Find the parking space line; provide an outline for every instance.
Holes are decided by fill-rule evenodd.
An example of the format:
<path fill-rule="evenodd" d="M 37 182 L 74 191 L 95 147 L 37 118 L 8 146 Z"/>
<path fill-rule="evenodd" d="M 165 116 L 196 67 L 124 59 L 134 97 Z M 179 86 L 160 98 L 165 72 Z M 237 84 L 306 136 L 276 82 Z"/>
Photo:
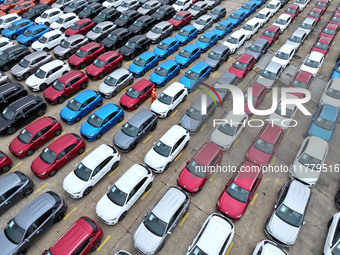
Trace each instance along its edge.
<path fill-rule="evenodd" d="M 36 194 L 42 190 L 48 183 L 47 182 L 38 189 L 33 193 Z"/>
<path fill-rule="evenodd" d="M 119 168 L 119 166 L 111 172 L 108 176 L 111 177 Z"/>
<path fill-rule="evenodd" d="M 325 57 L 326 59 L 329 55 L 329 54 L 328 52 Z"/>
<path fill-rule="evenodd" d="M 149 194 L 152 189 L 151 187 L 146 193 L 145 192 L 141 198 L 141 200 L 144 200 L 147 195 Z"/>
<path fill-rule="evenodd" d="M 299 51 L 302 49 L 302 46 L 300 46 Z"/>
<path fill-rule="evenodd" d="M 91 150 L 92 147 L 89 147 L 88 149 L 83 152 L 80 156 L 82 156 L 88 152 L 90 150 Z"/>
<path fill-rule="evenodd" d="M 211 178 L 209 180 L 210 182 L 213 181 L 214 178 L 217 173 L 217 171 L 215 171 Z"/>
<path fill-rule="evenodd" d="M 207 125 L 208 124 L 204 124 L 200 130 L 202 132 L 205 128 Z"/>
<path fill-rule="evenodd" d="M 131 60 L 126 63 L 128 65 L 133 61 Z"/>
<path fill-rule="evenodd" d="M 232 147 L 236 147 L 237 143 L 238 145 L 239 139 L 240 138 L 237 138 L 233 145 L 232 146 Z"/>
<path fill-rule="evenodd" d="M 258 195 L 258 193 L 256 193 L 252 199 L 251 203 L 249 204 L 253 205 L 254 204 L 256 199 Z"/>
<path fill-rule="evenodd" d="M 109 242 L 108 241 L 111 237 L 111 235 L 107 236 L 106 238 L 102 243 L 97 249 L 97 251 L 100 251 L 102 247 L 107 243 L 105 242 Z"/>
<path fill-rule="evenodd" d="M 250 118 L 253 119 L 254 119 L 256 115 L 255 114 Z"/>
<path fill-rule="evenodd" d="M 213 77 L 217 74 L 217 70 L 212 76 Z"/>
<path fill-rule="evenodd" d="M 16 168 L 17 167 L 22 164 L 22 161 L 18 163 L 13 167 L 11 168 L 9 172 Z"/>
<path fill-rule="evenodd" d="M 241 82 L 236 86 L 240 87 L 241 87 L 241 86 L 243 83 L 243 81 Z"/>
<path fill-rule="evenodd" d="M 59 137 L 63 135 L 65 132 L 64 130 L 60 135 L 54 138 L 55 141 L 58 137 Z"/>
<path fill-rule="evenodd" d="M 274 164 L 276 160 L 276 156 L 274 156 L 270 163 L 270 165 L 273 165 Z"/>
<path fill-rule="evenodd" d="M 229 57 L 228 62 L 232 61 L 234 59 L 231 57 Z"/>
<path fill-rule="evenodd" d="M 175 77 L 168 83 L 170 84 L 174 81 Z"/>
<path fill-rule="evenodd" d="M 277 44 L 279 41 L 280 40 L 275 40 L 277 41 L 273 44 Z"/>
<path fill-rule="evenodd" d="M 171 118 L 172 117 L 179 111 L 177 109 L 175 112 L 171 114 Z"/>
<path fill-rule="evenodd" d="M 151 134 L 149 137 L 145 139 L 143 143 L 145 144 L 152 136 Z"/>
<path fill-rule="evenodd" d="M 73 212 L 77 210 L 77 207 L 75 207 L 62 219 L 65 220 L 73 213 Z"/>
<path fill-rule="evenodd" d="M 287 136 L 290 132 L 291 128 L 288 128 L 287 132 L 286 133 Z"/>
<path fill-rule="evenodd" d="M 175 162 L 181 157 L 182 153 L 181 151 L 180 153 L 174 160 Z"/>
<path fill-rule="evenodd" d="M 122 121 L 115 126 L 115 127 L 119 127 L 122 123 L 123 125 L 123 121 Z"/>
<path fill-rule="evenodd" d="M 271 91 L 266 95 L 267 99 L 270 95 L 271 93 Z"/>
<path fill-rule="evenodd" d="M 187 212 L 185 216 L 183 218 L 179 224 L 180 227 L 183 225 L 189 215 L 189 212 Z"/>
<path fill-rule="evenodd" d="M 196 90 L 193 94 L 194 95 L 196 95 L 199 91 L 200 90 Z"/>
<path fill-rule="evenodd" d="M 151 96 L 146 102 L 147 103 L 151 100 Z"/>
<path fill-rule="evenodd" d="M 225 254 L 226 255 L 228 255 L 229 254 L 232 247 L 234 243 L 235 242 L 231 242 Z"/>

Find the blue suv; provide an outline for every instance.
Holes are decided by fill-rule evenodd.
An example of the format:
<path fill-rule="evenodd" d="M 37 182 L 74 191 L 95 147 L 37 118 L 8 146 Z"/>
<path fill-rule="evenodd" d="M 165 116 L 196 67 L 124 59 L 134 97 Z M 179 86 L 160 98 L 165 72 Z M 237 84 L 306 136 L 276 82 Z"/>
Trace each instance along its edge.
<path fill-rule="evenodd" d="M 180 71 L 180 66 L 176 61 L 172 60 L 168 60 L 164 62 L 158 67 L 155 70 L 151 75 L 149 80 L 157 86 L 155 87 L 160 87 L 165 86 L 167 82 L 171 81 L 174 77 L 178 75 Z"/>
<path fill-rule="evenodd" d="M 44 34 L 49 31 L 50 31 L 49 27 L 43 24 L 40 24 L 32 26 L 25 30 L 23 34 L 22 34 L 17 37 L 17 41 L 21 44 L 25 45 L 26 46 L 30 46 L 36 41 Z"/>
<path fill-rule="evenodd" d="M 180 80 L 179 82 L 183 84 L 188 90 L 189 92 L 193 90 L 200 82 L 202 82 L 210 76 L 211 68 L 207 63 L 200 61 L 190 68 Z"/>
<path fill-rule="evenodd" d="M 19 35 L 23 34 L 26 29 L 34 25 L 34 23 L 29 19 L 23 19 L 15 21 L 14 22 L 10 24 L 8 28 L 3 30 L 1 33 L 4 36 L 10 39 L 16 40 Z"/>
<path fill-rule="evenodd" d="M 179 64 L 181 68 L 185 68 L 195 60 L 200 57 L 201 53 L 201 49 L 197 45 L 191 44 L 189 44 L 181 50 L 175 58 L 175 61 Z"/>
<path fill-rule="evenodd" d="M 196 27 L 192 25 L 187 25 L 179 31 L 175 38 L 179 41 L 180 45 L 184 45 L 186 44 L 192 40 L 198 35 L 198 31 Z"/>
<path fill-rule="evenodd" d="M 179 48 L 179 42 L 173 37 L 170 37 L 166 38 L 157 45 L 153 51 L 160 59 L 165 59 L 169 56 Z"/>

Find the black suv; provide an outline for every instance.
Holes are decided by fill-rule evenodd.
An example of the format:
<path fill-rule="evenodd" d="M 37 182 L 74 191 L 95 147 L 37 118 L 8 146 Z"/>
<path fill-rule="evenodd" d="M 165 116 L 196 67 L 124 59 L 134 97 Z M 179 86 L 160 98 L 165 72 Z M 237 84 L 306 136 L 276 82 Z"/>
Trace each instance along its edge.
<path fill-rule="evenodd" d="M 21 128 L 35 119 L 44 115 L 47 107 L 45 101 L 41 98 L 37 96 L 32 95 L 28 95 L 14 102 L 7 107 L 1 112 L 0 117 L 0 134 L 4 135 L 5 134 L 14 134 L 18 128 Z"/>
<path fill-rule="evenodd" d="M 119 12 L 116 9 L 112 8 L 105 8 L 95 17 L 94 17 L 92 21 L 97 24 L 104 21 L 111 21 L 115 19 L 119 16 Z"/>
<path fill-rule="evenodd" d="M 28 95 L 28 93 L 24 86 L 18 83 L 10 82 L 0 86 L 0 111 L 1 111 L 8 106 L 8 105 L 21 98 Z"/>
<path fill-rule="evenodd" d="M 139 55 L 150 48 L 151 40 L 145 36 L 143 35 L 137 35 L 129 40 L 126 44 L 119 49 L 119 53 L 123 56 L 124 59 L 129 59 L 131 60 L 135 58 L 135 56 Z"/>
<path fill-rule="evenodd" d="M 155 20 L 150 16 L 149 15 L 145 15 L 141 17 L 140 17 L 131 25 L 130 25 L 128 29 L 134 34 L 144 34 L 149 31 L 153 26 L 155 24 Z"/>
<path fill-rule="evenodd" d="M 32 245 L 52 227 L 54 223 L 60 222 L 64 217 L 67 210 L 67 205 L 63 199 L 59 195 L 51 191 L 42 194 L 35 199 L 14 217 L 13 219 L 9 220 L 7 225 L 4 230 L 0 234 L 0 240 L 1 254 L 25 254 Z"/>
<path fill-rule="evenodd" d="M 31 53 L 29 49 L 25 46 L 21 45 L 14 45 L 2 51 L 2 53 L 0 56 L 0 70 L 5 71 L 9 71 L 11 67 L 12 67 L 19 62 L 22 58 Z"/>
<path fill-rule="evenodd" d="M 132 33 L 126 28 L 118 28 L 112 32 L 105 38 L 101 41 L 101 45 L 102 45 L 108 50 L 116 50 L 116 49 L 121 47 L 122 46 L 127 42 L 130 37 L 131 39 Z"/>
<path fill-rule="evenodd" d="M 176 12 L 174 8 L 172 6 L 168 5 L 164 5 L 157 9 L 156 12 L 151 15 L 152 18 L 158 22 L 163 21 L 167 21 L 171 19 L 175 14 Z"/>
<path fill-rule="evenodd" d="M 118 27 L 123 27 L 127 28 L 128 27 L 137 19 L 143 15 L 135 10 L 128 10 L 120 15 L 114 22 L 117 26 Z"/>
<path fill-rule="evenodd" d="M 92 3 L 88 5 L 87 5 L 84 10 L 81 11 L 78 16 L 79 16 L 80 19 L 85 18 L 90 18 L 90 19 L 99 14 L 104 8 L 100 3 Z"/>
<path fill-rule="evenodd" d="M 50 8 L 48 5 L 44 4 L 39 4 L 30 8 L 28 12 L 24 13 L 22 17 L 25 18 L 29 19 L 33 21 L 38 17 L 46 10 Z"/>

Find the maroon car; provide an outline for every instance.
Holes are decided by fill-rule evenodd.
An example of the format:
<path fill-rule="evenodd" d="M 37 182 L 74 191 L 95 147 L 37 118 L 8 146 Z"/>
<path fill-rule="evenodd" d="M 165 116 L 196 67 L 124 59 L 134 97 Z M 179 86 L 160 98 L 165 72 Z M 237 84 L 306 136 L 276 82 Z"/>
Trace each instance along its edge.
<path fill-rule="evenodd" d="M 269 45 L 271 45 L 279 38 L 280 32 L 280 27 L 279 27 L 275 25 L 272 25 L 268 27 L 266 31 L 264 31 L 260 38 L 266 39 L 269 43 Z"/>
<path fill-rule="evenodd" d="M 314 79 L 314 77 L 312 73 L 305 71 L 300 71 L 295 75 L 290 84 L 289 87 L 298 88 L 303 88 L 309 90 L 310 86 Z M 306 95 L 304 93 L 300 93 L 294 92 L 295 93 L 290 93 L 300 98 L 302 98 Z"/>
<path fill-rule="evenodd" d="M 327 24 L 327 25 L 320 34 L 319 37 L 324 37 L 322 36 L 329 37 L 333 40 L 334 40 L 335 36 L 338 34 L 339 30 L 339 25 L 335 24 Z"/>
<path fill-rule="evenodd" d="M 291 4 L 285 11 L 284 13 L 290 15 L 292 19 L 293 21 L 298 14 L 299 14 L 299 5 L 295 4 Z"/>
<path fill-rule="evenodd" d="M 321 9 L 317 7 L 314 7 L 311 12 L 307 15 L 307 18 L 311 18 L 316 20 L 316 22 L 319 22 L 322 18 L 324 11 L 324 9 Z"/>
<path fill-rule="evenodd" d="M 175 29 L 179 29 L 188 24 L 190 24 L 192 18 L 192 14 L 188 11 L 181 11 L 177 13 L 168 21 L 173 25 L 174 30 Z"/>
<path fill-rule="evenodd" d="M 85 68 L 88 64 L 92 63 L 99 55 L 105 52 L 105 47 L 96 42 L 92 42 L 83 46 L 74 54 L 70 57 L 68 61 L 71 67 L 75 69 L 81 69 Z"/>
<path fill-rule="evenodd" d="M 5 173 L 9 171 L 11 169 L 12 161 L 8 155 L 7 155 L 2 151 L 0 151 L 0 169 L 1 173 Z"/>
<path fill-rule="evenodd" d="M 65 35 L 67 36 L 71 36 L 77 34 L 83 34 L 83 35 L 90 31 L 95 25 L 95 24 L 91 19 L 85 18 L 77 21 L 70 27 L 67 30 L 66 28 Z"/>
<path fill-rule="evenodd" d="M 319 37 L 316 43 L 314 44 L 312 49 L 310 50 L 313 51 L 319 52 L 322 53 L 325 57 L 332 45 L 332 38 L 328 37 Z"/>
<path fill-rule="evenodd" d="M 230 66 L 229 72 L 236 75 L 237 77 L 237 78 L 241 79 L 250 71 L 251 71 L 254 66 L 255 62 L 255 60 L 254 56 L 250 54 L 245 53 L 234 63 L 233 64 L 231 68 Z"/>
<path fill-rule="evenodd" d="M 252 103 L 255 109 L 257 108 L 259 104 L 263 101 L 267 92 L 267 90 L 265 86 L 263 84 L 255 82 L 250 86 L 252 89 Z M 251 111 L 249 110 L 248 101 L 248 92 L 245 92 L 244 97 L 244 107 L 245 113 L 249 114 L 247 115 L 252 115 Z"/>

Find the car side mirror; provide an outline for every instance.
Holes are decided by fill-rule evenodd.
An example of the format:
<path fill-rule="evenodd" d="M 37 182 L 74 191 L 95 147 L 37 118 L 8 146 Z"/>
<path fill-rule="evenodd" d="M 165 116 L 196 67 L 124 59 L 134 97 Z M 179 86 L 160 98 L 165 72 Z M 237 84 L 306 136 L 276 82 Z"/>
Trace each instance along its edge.
<path fill-rule="evenodd" d="M 173 233 L 170 231 L 168 231 L 167 234 L 170 235 Z"/>
<path fill-rule="evenodd" d="M 188 251 L 191 250 L 191 244 L 188 248 Z"/>
<path fill-rule="evenodd" d="M 307 223 L 304 221 L 303 224 L 304 225 Z"/>
<path fill-rule="evenodd" d="M 132 203 L 133 202 L 129 201 L 128 200 L 127 205 L 131 205 Z"/>
<path fill-rule="evenodd" d="M 275 210 L 277 207 L 277 205 L 274 205 Z"/>
<path fill-rule="evenodd" d="M 111 186 L 108 186 L 108 190 L 110 190 Z"/>
<path fill-rule="evenodd" d="M 44 250 L 42 254 L 43 255 L 47 253 L 47 250 Z"/>

